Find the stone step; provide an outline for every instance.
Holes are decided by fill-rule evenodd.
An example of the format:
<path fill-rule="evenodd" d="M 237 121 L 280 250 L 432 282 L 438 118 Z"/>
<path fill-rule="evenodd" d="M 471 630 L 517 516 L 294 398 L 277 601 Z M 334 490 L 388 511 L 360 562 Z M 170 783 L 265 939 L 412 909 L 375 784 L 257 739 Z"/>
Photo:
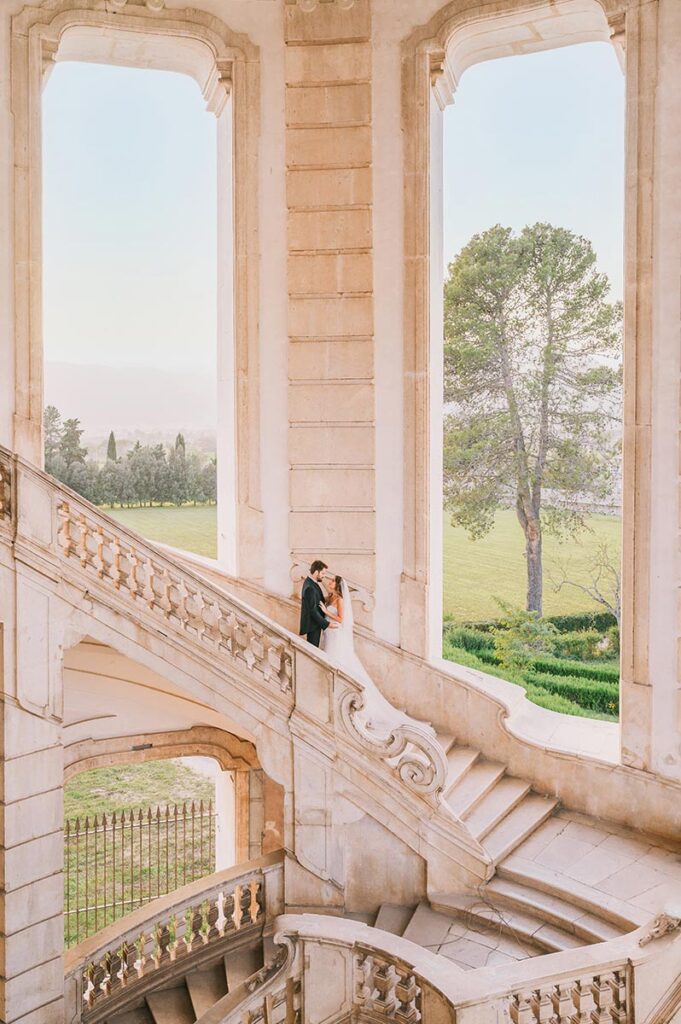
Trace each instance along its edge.
<path fill-rule="evenodd" d="M 107 1018 L 108 1024 L 153 1024 L 154 1020 L 146 1003 L 135 1008 L 116 1014 Z"/>
<path fill-rule="evenodd" d="M 493 878 L 484 889 L 485 894 L 490 894 L 495 905 L 508 906 L 529 914 L 581 939 L 587 945 L 620 937 L 625 932 L 620 928 L 555 895 L 549 894 L 520 883 L 501 878 Z"/>
<path fill-rule="evenodd" d="M 146 1001 L 155 1024 L 195 1024 L 196 1018 L 190 997 L 184 981 L 181 986 L 166 989 L 147 994 Z"/>
<path fill-rule="evenodd" d="M 216 964 L 190 973 L 185 979 L 187 987 L 197 1020 L 220 999 L 227 994 L 227 981 L 224 962 L 220 961 Z"/>
<path fill-rule="evenodd" d="M 530 835 L 544 821 L 552 814 L 558 803 L 558 799 L 530 793 L 498 824 L 486 835 L 483 846 L 496 865 L 506 857 Z"/>
<path fill-rule="evenodd" d="M 624 933 L 647 924 L 650 919 L 650 912 L 572 879 L 530 860 L 524 858 L 518 853 L 514 853 L 498 865 L 497 877 L 516 882 L 567 901 L 583 911 L 613 925 Z"/>
<path fill-rule="evenodd" d="M 445 795 L 446 797 L 463 778 L 479 758 L 479 751 L 467 747 L 453 746 L 448 751 L 447 755 L 448 769 L 447 778 L 445 786 Z"/>
<path fill-rule="evenodd" d="M 446 733 L 438 733 L 436 736 L 437 741 L 443 749 L 444 753 L 447 754 L 455 743 L 455 738 L 452 734 Z"/>
<path fill-rule="evenodd" d="M 496 906 L 484 896 L 455 894 L 451 895 L 440 894 L 431 898 L 431 906 L 438 912 L 455 916 L 473 930 L 477 923 L 482 927 L 496 927 L 501 934 L 509 936 L 519 943 L 535 947 L 538 952 L 556 952 L 584 946 L 583 940 L 529 913 L 507 906 Z"/>
<path fill-rule="evenodd" d="M 237 950 L 225 956 L 224 961 L 228 987 L 228 991 L 232 991 L 263 966 L 263 946 L 258 946 Z"/>
<path fill-rule="evenodd" d="M 446 800 L 451 809 L 457 816 L 461 817 L 469 813 L 497 782 L 503 775 L 505 771 L 505 766 L 494 762 L 481 761 L 473 764 L 460 780 L 447 792 Z"/>
<path fill-rule="evenodd" d="M 434 952 L 436 952 L 445 939 L 452 925 L 452 918 L 446 914 L 436 912 L 428 903 L 422 902 L 415 909 L 408 924 L 403 933 L 403 937 Z"/>
<path fill-rule="evenodd" d="M 378 914 L 373 926 L 396 935 L 402 936 L 414 913 L 414 907 L 409 906 L 385 903 L 380 906 Z"/>
<path fill-rule="evenodd" d="M 530 784 L 522 780 L 504 775 L 474 808 L 471 812 L 464 815 L 466 824 L 475 838 L 481 841 L 509 813 L 519 804 L 530 791 Z"/>

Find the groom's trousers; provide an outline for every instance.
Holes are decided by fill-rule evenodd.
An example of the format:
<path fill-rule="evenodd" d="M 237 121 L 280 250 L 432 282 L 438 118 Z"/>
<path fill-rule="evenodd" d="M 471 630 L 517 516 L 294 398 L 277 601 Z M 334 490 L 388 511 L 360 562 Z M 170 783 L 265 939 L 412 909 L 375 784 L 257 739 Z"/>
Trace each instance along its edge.
<path fill-rule="evenodd" d="M 318 648 L 320 647 L 321 629 L 306 634 L 306 638 L 309 643 Z"/>

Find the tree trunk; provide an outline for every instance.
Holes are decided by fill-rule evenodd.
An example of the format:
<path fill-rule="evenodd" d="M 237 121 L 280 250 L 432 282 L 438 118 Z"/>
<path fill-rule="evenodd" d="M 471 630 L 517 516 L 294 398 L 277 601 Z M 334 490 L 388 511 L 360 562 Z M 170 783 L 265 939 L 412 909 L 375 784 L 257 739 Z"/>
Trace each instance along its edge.
<path fill-rule="evenodd" d="M 542 616 L 542 539 L 540 522 L 536 520 L 530 520 L 527 525 L 526 532 L 527 592 L 526 607 L 528 611 L 535 611 Z"/>

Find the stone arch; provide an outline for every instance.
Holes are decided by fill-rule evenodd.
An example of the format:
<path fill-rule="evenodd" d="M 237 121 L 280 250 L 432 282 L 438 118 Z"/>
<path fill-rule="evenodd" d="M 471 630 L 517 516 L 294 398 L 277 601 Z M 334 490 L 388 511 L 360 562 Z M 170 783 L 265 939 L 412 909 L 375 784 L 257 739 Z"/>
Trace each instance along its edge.
<path fill-rule="evenodd" d="M 401 598 L 402 646 L 420 656 L 439 657 L 441 606 L 441 580 L 438 556 L 441 552 L 441 358 L 435 354 L 436 338 L 441 338 L 441 238 L 432 225 L 441 222 L 441 183 L 436 180 L 436 167 L 441 147 L 442 111 L 452 99 L 460 75 L 474 63 L 516 53 L 530 52 L 580 42 L 611 39 L 621 51 L 624 44 L 624 6 L 622 0 L 523 0 L 503 0 L 493 4 L 476 0 L 449 0 L 425 24 L 416 28 L 402 43 L 402 122 L 404 149 L 404 298 L 403 321 L 404 379 L 404 529 Z"/>
<path fill-rule="evenodd" d="M 235 574 L 260 577 L 262 516 L 260 492 L 258 306 L 258 195 L 256 169 L 259 126 L 259 49 L 244 35 L 233 31 L 216 17 L 195 9 L 165 10 L 164 0 L 113 0 L 103 9 L 98 0 L 56 0 L 37 7 L 27 6 L 12 21 L 11 101 L 14 124 L 14 218 L 15 381 L 14 450 L 41 467 L 43 398 L 41 166 L 41 89 L 55 61 L 62 59 L 92 61 L 176 71 L 194 77 L 218 123 L 218 379 L 222 387 L 217 437 L 225 439 L 218 482 L 220 512 L 221 561 Z"/>

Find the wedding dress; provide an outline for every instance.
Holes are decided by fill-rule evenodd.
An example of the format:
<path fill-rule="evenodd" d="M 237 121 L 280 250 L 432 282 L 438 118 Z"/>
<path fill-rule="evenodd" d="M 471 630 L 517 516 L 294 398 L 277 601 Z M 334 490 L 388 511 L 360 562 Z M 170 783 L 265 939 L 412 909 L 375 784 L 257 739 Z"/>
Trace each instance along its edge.
<path fill-rule="evenodd" d="M 365 668 L 355 651 L 354 644 L 354 618 L 348 585 L 343 581 L 341 589 L 341 595 L 343 602 L 343 620 L 336 628 L 328 627 L 322 634 L 322 649 L 329 660 L 350 676 L 363 684 L 365 692 L 365 713 L 372 726 L 382 726 L 393 727 L 403 720 L 408 721 L 407 717 L 397 709 L 383 696 Z M 333 614 L 328 614 L 330 621 L 335 622 Z"/>

